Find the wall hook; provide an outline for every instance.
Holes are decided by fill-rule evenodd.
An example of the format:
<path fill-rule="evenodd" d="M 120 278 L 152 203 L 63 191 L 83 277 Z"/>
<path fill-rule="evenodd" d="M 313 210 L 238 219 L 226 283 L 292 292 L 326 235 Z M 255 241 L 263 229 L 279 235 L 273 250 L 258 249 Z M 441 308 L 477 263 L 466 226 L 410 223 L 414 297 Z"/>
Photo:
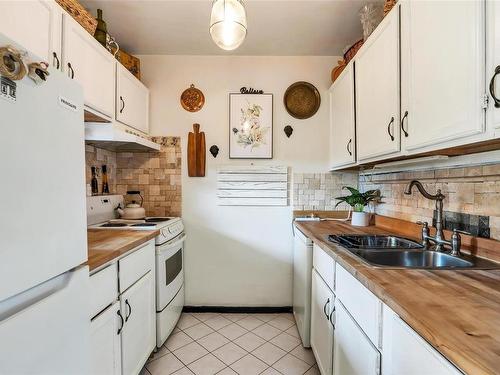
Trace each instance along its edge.
<path fill-rule="evenodd" d="M 216 158 L 219 152 L 219 149 L 217 145 L 212 145 L 209 150 L 211 154 L 212 154 L 214 158 Z"/>
<path fill-rule="evenodd" d="M 285 129 L 283 129 L 287 137 L 290 138 L 290 136 L 291 136 L 293 132 L 293 128 L 289 125 L 288 125 L 283 128 Z"/>

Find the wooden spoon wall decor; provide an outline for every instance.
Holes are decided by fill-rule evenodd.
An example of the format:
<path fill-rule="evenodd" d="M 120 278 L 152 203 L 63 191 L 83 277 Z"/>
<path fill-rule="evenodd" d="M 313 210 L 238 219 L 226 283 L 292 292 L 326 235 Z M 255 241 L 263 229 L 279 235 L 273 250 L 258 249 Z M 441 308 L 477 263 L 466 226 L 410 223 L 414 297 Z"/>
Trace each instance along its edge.
<path fill-rule="evenodd" d="M 205 177 L 206 155 L 206 150 L 205 133 L 200 131 L 200 125 L 196 123 L 193 126 L 193 132 L 189 132 L 188 137 L 188 146 L 187 150 L 188 162 L 188 177 Z"/>

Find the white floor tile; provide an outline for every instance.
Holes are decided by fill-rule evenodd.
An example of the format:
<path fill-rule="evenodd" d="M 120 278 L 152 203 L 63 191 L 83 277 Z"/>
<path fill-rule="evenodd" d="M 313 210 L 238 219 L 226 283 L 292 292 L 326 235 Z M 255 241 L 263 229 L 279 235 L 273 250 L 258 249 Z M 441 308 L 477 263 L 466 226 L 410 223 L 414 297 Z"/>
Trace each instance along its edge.
<path fill-rule="evenodd" d="M 293 314 L 291 313 L 283 313 L 285 314 L 281 314 L 279 315 L 288 319 L 294 323 L 295 325 L 295 319 Z"/>
<path fill-rule="evenodd" d="M 249 352 L 252 351 L 260 346 L 265 343 L 264 339 L 258 336 L 253 333 L 250 332 L 234 340 L 234 344 L 235 343 Z"/>
<path fill-rule="evenodd" d="M 177 332 L 179 333 L 174 334 L 169 337 L 164 345 L 171 351 L 173 351 L 192 342 L 194 340 L 191 338 L 183 332 Z"/>
<path fill-rule="evenodd" d="M 283 375 L 280 372 L 275 369 L 271 367 L 270 367 L 263 372 L 259 375 Z"/>
<path fill-rule="evenodd" d="M 198 340 L 197 341 L 197 342 L 210 352 L 224 345 L 230 341 L 218 332 L 214 332 Z"/>
<path fill-rule="evenodd" d="M 215 330 L 218 330 L 230 324 L 232 324 L 232 320 L 227 319 L 221 315 L 217 316 L 209 319 L 205 321 L 205 324 Z"/>
<path fill-rule="evenodd" d="M 230 367 L 240 375 L 255 375 L 259 374 L 263 371 L 268 367 L 265 363 L 250 354 L 249 354 L 244 357 L 236 362 L 232 365 Z"/>
<path fill-rule="evenodd" d="M 270 340 L 270 342 L 284 350 L 288 352 L 295 348 L 296 347 L 300 344 L 300 340 L 286 333 L 281 333 L 281 334 L 277 336 Z"/>
<path fill-rule="evenodd" d="M 277 317 L 279 315 L 275 314 L 252 314 L 252 316 L 256 317 L 256 318 L 265 322 L 268 322 L 273 319 Z"/>
<path fill-rule="evenodd" d="M 224 317 L 234 322 L 239 321 L 249 315 L 245 313 L 229 313 L 227 314 L 222 314 Z"/>
<path fill-rule="evenodd" d="M 275 337 L 281 333 L 282 332 L 278 329 L 266 323 L 262 325 L 251 331 L 253 332 L 253 333 L 262 338 L 266 340 L 269 340 Z"/>
<path fill-rule="evenodd" d="M 305 373 L 311 366 L 310 365 L 291 355 L 288 354 L 282 358 L 273 365 L 273 367 L 282 373 L 288 375 L 301 375 Z"/>
<path fill-rule="evenodd" d="M 155 352 L 151 353 L 150 358 L 147 360 L 150 361 L 156 360 L 159 358 L 171 352 L 164 346 L 163 346 Z"/>
<path fill-rule="evenodd" d="M 192 315 L 190 314 L 183 313 L 180 318 L 177 324 L 177 327 L 182 330 L 184 330 L 190 327 L 200 323 L 200 321 Z"/>
<path fill-rule="evenodd" d="M 293 325 L 293 326 L 286 330 L 285 332 L 295 337 L 300 339 L 300 336 L 296 325 Z"/>
<path fill-rule="evenodd" d="M 139 374 L 140 375 L 150 375 L 150 373 L 147 369 L 145 365 L 141 370 Z"/>
<path fill-rule="evenodd" d="M 250 315 L 241 320 L 237 321 L 237 324 L 248 330 L 252 330 L 262 325 L 263 325 L 263 321 L 254 317 Z"/>
<path fill-rule="evenodd" d="M 209 319 L 221 315 L 218 313 L 191 313 L 191 315 L 202 322 L 204 322 Z"/>
<path fill-rule="evenodd" d="M 204 323 L 200 323 L 196 325 L 195 325 L 184 330 L 184 334 L 185 333 L 189 336 L 195 340 L 197 340 L 215 331 Z"/>
<path fill-rule="evenodd" d="M 307 363 L 312 366 L 316 363 L 316 361 L 311 348 L 307 349 L 302 346 L 303 345 L 299 345 L 289 353 L 291 354 Z"/>
<path fill-rule="evenodd" d="M 176 357 L 182 361 L 185 365 L 189 365 L 191 363 L 209 353 L 208 351 L 196 342 L 193 342 L 176 350 L 173 353 Z"/>
<path fill-rule="evenodd" d="M 305 373 L 305 375 L 321 375 L 319 370 L 316 364 L 315 366 L 314 366 Z"/>
<path fill-rule="evenodd" d="M 187 367 L 183 367 L 183 368 L 173 373 L 172 375 L 193 375 L 193 372 L 188 369 Z"/>
<path fill-rule="evenodd" d="M 292 321 L 283 316 L 279 316 L 274 319 L 268 322 L 268 324 L 272 325 L 274 327 L 283 331 L 284 331 L 296 324 Z"/>
<path fill-rule="evenodd" d="M 226 367 L 226 365 L 212 354 L 207 354 L 207 355 L 190 364 L 190 365 L 187 367 L 197 375 L 211 375 L 215 374 L 220 371 Z"/>
<path fill-rule="evenodd" d="M 227 338 L 231 340 L 233 340 L 243 335 L 248 332 L 247 330 L 235 323 L 232 323 L 218 330 L 218 332 Z"/>
<path fill-rule="evenodd" d="M 158 359 L 147 364 L 147 368 L 149 372 L 153 375 L 168 375 L 172 374 L 176 371 L 184 367 L 184 366 L 180 360 L 176 358 L 173 354 L 170 353 Z"/>
<path fill-rule="evenodd" d="M 272 344 L 267 342 L 253 351 L 252 354 L 270 366 L 272 365 L 282 357 L 287 354 L 285 351 Z"/>
<path fill-rule="evenodd" d="M 236 372 L 229 367 L 226 368 L 221 371 L 216 374 L 218 375 L 239 375 Z"/>
<path fill-rule="evenodd" d="M 249 353 L 234 343 L 231 342 L 213 351 L 212 354 L 214 355 L 227 365 L 230 365 Z"/>

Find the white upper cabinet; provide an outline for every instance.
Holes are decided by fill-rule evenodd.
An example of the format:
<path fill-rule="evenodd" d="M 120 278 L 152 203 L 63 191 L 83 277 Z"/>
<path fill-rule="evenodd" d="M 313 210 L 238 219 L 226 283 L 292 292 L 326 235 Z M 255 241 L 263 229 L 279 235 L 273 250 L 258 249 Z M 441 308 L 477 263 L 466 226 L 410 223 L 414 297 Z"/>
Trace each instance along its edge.
<path fill-rule="evenodd" d="M 386 16 L 386 17 L 367 40 L 355 58 L 356 84 L 356 121 L 357 153 L 358 161 L 361 162 L 395 153 L 400 151 L 399 106 L 399 15 L 396 8 Z"/>
<path fill-rule="evenodd" d="M 311 319 L 311 346 L 321 373 L 324 375 L 331 375 L 333 362 L 332 360 L 333 352 L 333 325 L 331 322 L 330 317 L 333 311 L 334 301 L 334 295 L 328 286 L 318 273 L 313 268 L 312 277 Z"/>
<path fill-rule="evenodd" d="M 330 167 L 333 169 L 348 166 L 354 164 L 356 160 L 355 151 L 355 115 L 354 92 L 354 68 L 352 63 L 347 65 L 342 73 L 333 84 L 330 89 L 330 142 L 331 160 Z"/>
<path fill-rule="evenodd" d="M 61 24 L 62 10 L 54 1 L 48 0 L 31 0 L 27 1 L 11 0 L 0 1 L 0 14 L 2 17 L 0 24 L 0 32 L 36 55 L 57 69 L 60 65 L 61 47 Z"/>
<path fill-rule="evenodd" d="M 381 358 L 380 352 L 378 351 L 340 302 L 336 299 L 335 308 L 335 324 L 334 347 L 334 374 L 343 375 L 376 375 L 380 374 Z M 398 374 L 408 374 L 403 371 Z"/>
<path fill-rule="evenodd" d="M 63 15 L 63 51 L 62 68 L 69 76 L 77 81 L 82 85 L 84 92 L 84 100 L 86 106 L 110 118 L 114 118 L 115 78 L 115 65 L 116 61 L 113 56 L 102 46 L 83 28 L 67 14 Z"/>
<path fill-rule="evenodd" d="M 487 63 L 486 76 L 489 93 L 490 94 L 489 101 L 490 101 L 487 114 L 489 127 L 499 129 L 500 127 L 500 1 L 489 0 L 486 5 L 487 7 L 486 13 L 487 17 L 486 21 L 487 23 L 487 44 L 486 55 Z M 498 137 L 500 134 L 496 134 Z"/>
<path fill-rule="evenodd" d="M 456 0 L 450 1 L 422 1 L 408 0 L 401 2 L 401 114 L 405 149 L 411 152 L 438 149 L 471 142 L 469 137 L 484 132 L 484 99 L 485 89 L 484 66 L 485 26 L 484 22 L 485 2 Z"/>
<path fill-rule="evenodd" d="M 135 129 L 145 133 L 149 133 L 149 90 L 133 75 L 126 69 L 121 64 L 117 63 L 116 98 L 116 120 Z"/>

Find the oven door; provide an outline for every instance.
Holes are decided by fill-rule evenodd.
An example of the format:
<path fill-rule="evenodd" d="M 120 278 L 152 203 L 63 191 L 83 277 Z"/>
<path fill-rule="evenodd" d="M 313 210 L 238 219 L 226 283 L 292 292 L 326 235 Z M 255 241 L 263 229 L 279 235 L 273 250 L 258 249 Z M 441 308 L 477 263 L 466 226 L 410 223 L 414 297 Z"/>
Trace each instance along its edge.
<path fill-rule="evenodd" d="M 173 299 L 182 286 L 184 281 L 183 266 L 183 249 L 186 236 L 183 232 L 181 235 L 166 243 L 156 247 L 156 306 L 157 312 L 163 310 L 168 303 Z"/>

